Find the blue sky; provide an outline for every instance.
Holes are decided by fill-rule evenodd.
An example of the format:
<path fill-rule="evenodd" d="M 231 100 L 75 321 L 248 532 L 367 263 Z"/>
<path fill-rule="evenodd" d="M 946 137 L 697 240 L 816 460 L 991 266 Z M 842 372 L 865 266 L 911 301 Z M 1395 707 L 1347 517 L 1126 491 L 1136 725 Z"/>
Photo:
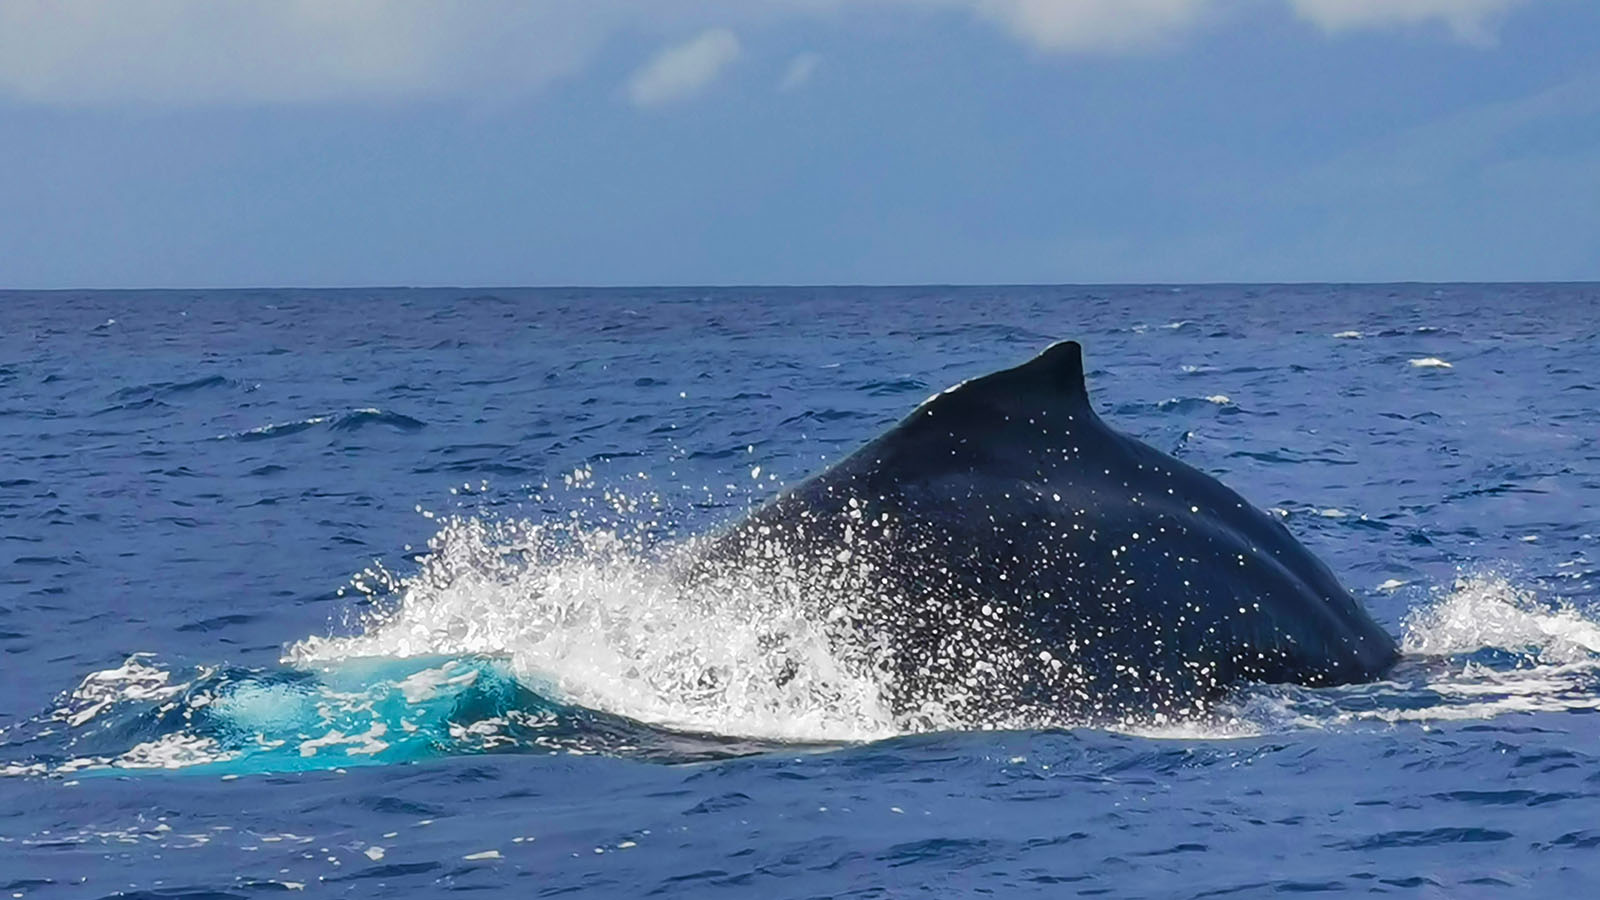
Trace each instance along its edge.
<path fill-rule="evenodd" d="M 451 4 L 401 0 L 0 0 L 0 287 L 461 284 L 951 283 L 1600 279 L 1600 2 L 1588 0 L 481 0 Z"/>

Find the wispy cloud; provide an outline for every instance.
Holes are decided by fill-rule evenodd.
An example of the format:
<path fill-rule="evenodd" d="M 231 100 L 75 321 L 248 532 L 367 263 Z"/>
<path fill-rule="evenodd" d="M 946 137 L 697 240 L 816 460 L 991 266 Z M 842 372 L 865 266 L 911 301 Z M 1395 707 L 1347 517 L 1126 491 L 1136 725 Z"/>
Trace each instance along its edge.
<path fill-rule="evenodd" d="M 821 62 L 820 54 L 807 52 L 795 56 L 788 65 L 779 83 L 779 89 L 783 91 L 797 90 L 810 82 Z"/>
<path fill-rule="evenodd" d="M 587 0 L 582 4 L 512 0 L 479 0 L 471 4 L 442 4 L 422 0 L 119 0 L 0 0 L 0 95 L 38 103 L 73 105 L 143 104 L 173 106 L 239 103 L 284 104 L 526 92 L 579 69 L 610 33 L 628 22 L 618 0 Z"/>
<path fill-rule="evenodd" d="M 1481 181 L 1486 172 L 1509 162 L 1554 160 L 1568 156 L 1596 162 L 1600 141 L 1584 130 L 1570 127 L 1573 122 L 1600 121 L 1600 72 L 1581 76 L 1525 96 L 1488 104 L 1429 120 L 1340 156 L 1308 172 L 1282 192 L 1289 196 L 1314 199 L 1330 207 L 1359 198 L 1389 201 L 1406 191 Z M 1594 195 L 1589 191 L 1576 191 L 1587 199 Z"/>
<path fill-rule="evenodd" d="M 1474 43 L 1488 43 L 1493 41 L 1493 23 L 1513 7 L 1526 0 L 1289 0 L 1298 14 L 1330 32 L 1367 28 L 1440 22 L 1447 26 L 1459 39 Z"/>
<path fill-rule="evenodd" d="M 629 97 L 637 106 L 648 107 L 686 99 L 698 93 L 713 81 L 725 67 L 737 59 L 742 52 L 738 37 L 725 27 L 709 30 L 686 42 L 665 49 L 634 73 L 627 85 Z"/>
<path fill-rule="evenodd" d="M 712 29 L 648 63 L 627 86 L 631 99 L 645 106 L 692 94 L 715 78 L 742 50 L 731 28 L 761 28 L 803 20 L 846 27 L 855 10 L 904 16 L 963 15 L 997 26 L 1027 46 L 1050 53 L 1115 52 L 1173 41 L 1222 12 L 1250 7 L 1235 0 L 665 0 L 644 4 L 629 0 L 475 0 L 471 4 L 424 0 L 0 0 L 0 98 L 50 105 L 142 105 L 282 104 L 514 95 L 534 91 L 582 69 L 606 41 L 620 32 L 681 34 Z M 1333 35 L 1359 29 L 1441 25 L 1461 40 L 1487 44 L 1500 17 L 1527 0 L 1255 0 L 1286 5 L 1298 16 Z M 818 58 L 805 53 L 793 60 L 781 84 L 799 87 L 814 73 Z"/>

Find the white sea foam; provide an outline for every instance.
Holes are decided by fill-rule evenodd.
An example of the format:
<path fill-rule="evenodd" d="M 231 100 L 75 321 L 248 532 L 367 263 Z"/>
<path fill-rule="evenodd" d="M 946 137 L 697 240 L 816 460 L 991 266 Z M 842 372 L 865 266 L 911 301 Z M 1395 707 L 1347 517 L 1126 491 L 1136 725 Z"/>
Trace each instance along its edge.
<path fill-rule="evenodd" d="M 119 768 L 148 768 L 177 769 L 195 765 L 223 761 L 236 756 L 219 747 L 214 739 L 183 732 L 173 732 L 156 739 L 136 745 L 118 757 L 110 760 L 90 760 L 94 766 L 108 765 Z"/>
<path fill-rule="evenodd" d="M 83 726 L 113 704 L 124 701 L 161 700 L 181 692 L 188 684 L 170 684 L 170 673 L 151 664 L 149 654 L 133 654 L 119 667 L 95 672 L 85 677 L 63 705 L 53 712 L 52 717 L 74 728 Z"/>
<path fill-rule="evenodd" d="M 375 722 L 366 732 L 348 735 L 337 729 L 332 729 L 322 736 L 305 740 L 300 743 L 298 749 L 301 757 L 311 757 L 316 755 L 321 748 L 343 746 L 346 753 L 354 755 L 375 755 L 388 747 L 388 742 L 380 740 L 387 732 L 387 724 L 382 722 Z"/>

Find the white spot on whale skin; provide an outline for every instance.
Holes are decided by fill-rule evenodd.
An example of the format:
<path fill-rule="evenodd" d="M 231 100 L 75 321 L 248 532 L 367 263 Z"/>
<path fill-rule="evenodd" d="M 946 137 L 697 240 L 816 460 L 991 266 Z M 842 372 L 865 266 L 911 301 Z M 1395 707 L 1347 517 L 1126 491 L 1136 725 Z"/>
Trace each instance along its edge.
<path fill-rule="evenodd" d="M 1453 368 L 1452 364 L 1436 357 L 1428 357 L 1409 360 L 1410 365 L 1415 368 L 1439 368 L 1446 369 Z"/>

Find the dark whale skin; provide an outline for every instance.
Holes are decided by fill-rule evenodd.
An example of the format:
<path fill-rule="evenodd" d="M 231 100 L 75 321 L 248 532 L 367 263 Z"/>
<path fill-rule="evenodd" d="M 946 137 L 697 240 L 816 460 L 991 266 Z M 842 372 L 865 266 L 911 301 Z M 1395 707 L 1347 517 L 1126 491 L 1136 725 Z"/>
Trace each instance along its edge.
<path fill-rule="evenodd" d="M 984 718 L 1028 710 L 1093 717 L 1167 719 L 1197 712 L 1232 686 L 1245 681 L 1323 686 L 1367 681 L 1381 676 L 1399 657 L 1395 641 L 1285 527 L 1212 477 L 1109 427 L 1094 412 L 1085 389 L 1081 346 L 1071 340 L 1053 345 L 1025 364 L 958 385 L 926 401 L 900 423 L 830 468 L 777 497 L 716 538 L 704 559 L 723 565 L 734 559 L 757 577 L 801 579 L 815 611 L 860 637 L 870 662 L 891 676 L 893 705 L 902 713 L 935 707 Z"/>

